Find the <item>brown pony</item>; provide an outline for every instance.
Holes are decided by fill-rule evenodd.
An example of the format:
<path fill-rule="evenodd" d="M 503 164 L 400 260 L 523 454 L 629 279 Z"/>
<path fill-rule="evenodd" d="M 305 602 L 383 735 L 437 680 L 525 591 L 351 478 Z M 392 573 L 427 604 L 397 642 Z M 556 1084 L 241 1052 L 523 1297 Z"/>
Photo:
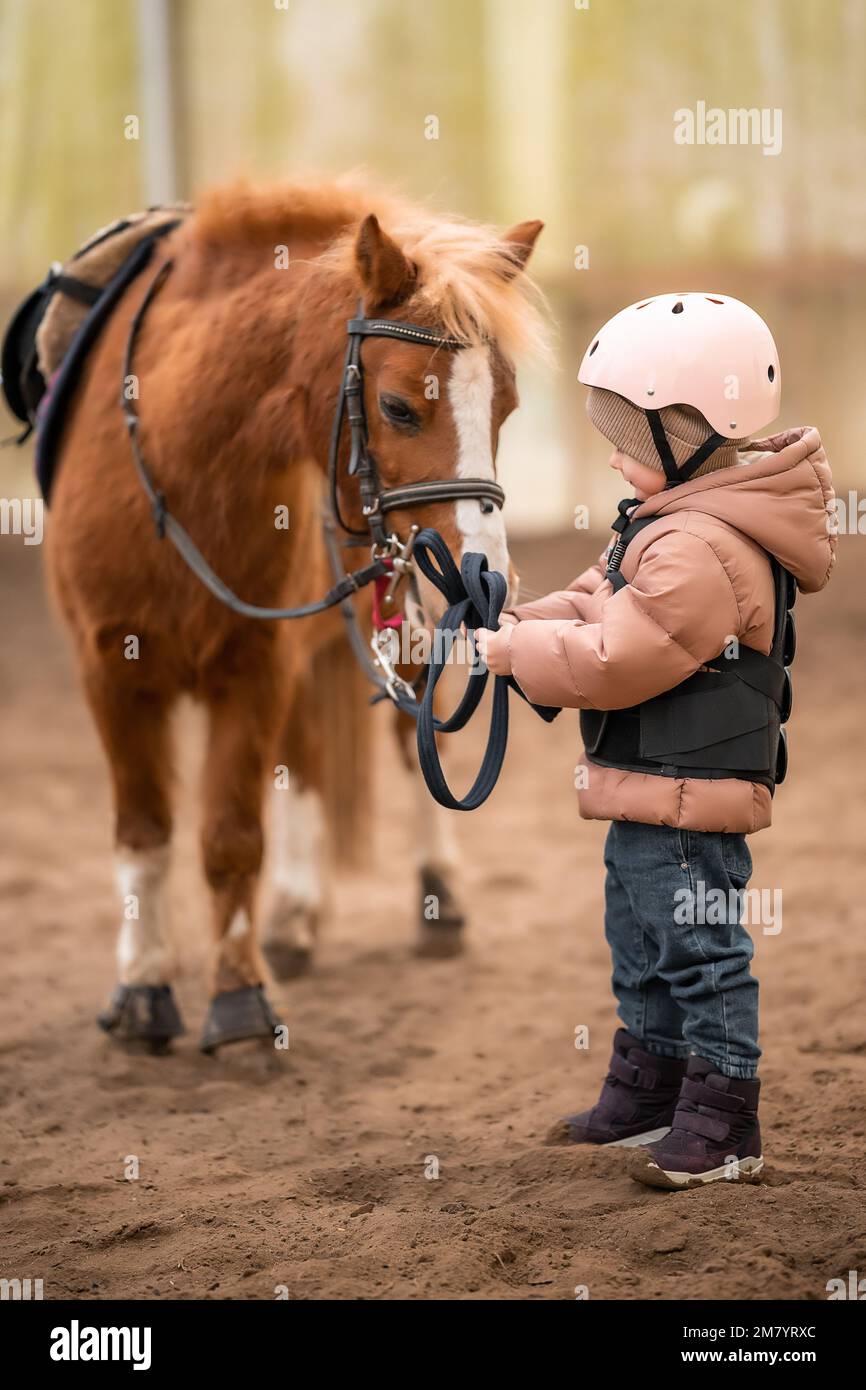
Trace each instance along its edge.
<path fill-rule="evenodd" d="M 459 338 L 467 346 L 453 354 L 411 342 L 370 339 L 364 344 L 365 400 L 371 443 L 384 486 L 458 476 L 492 477 L 499 427 L 515 405 L 514 364 L 518 351 L 539 344 L 542 328 L 523 269 L 542 224 L 528 221 L 503 234 L 338 182 L 255 191 L 244 186 L 215 191 L 157 248 L 155 264 L 170 256 L 174 268 L 147 312 L 134 358 L 143 453 L 171 508 L 220 576 L 244 599 L 263 606 L 294 606 L 319 597 L 332 583 L 320 530 L 322 482 L 345 345 L 345 327 L 361 297 L 366 314 L 412 321 Z M 283 624 L 240 618 L 213 598 L 154 529 L 149 506 L 134 471 L 118 400 L 126 339 L 151 273 L 130 286 L 92 355 L 68 421 L 53 502 L 48 556 L 54 591 L 72 632 L 88 699 L 108 757 L 116 811 L 116 879 L 123 906 L 118 948 L 119 987 L 101 1025 L 118 1037 L 161 1045 L 182 1029 L 170 988 L 174 967 L 164 897 L 172 828 L 171 711 L 185 693 L 204 705 L 208 726 L 203 784 L 202 850 L 214 921 L 209 1006 L 202 1047 L 273 1032 L 275 1022 L 263 990 L 264 968 L 256 943 L 255 896 L 263 853 L 263 792 L 273 782 L 276 889 L 264 945 L 273 967 L 284 978 L 306 960 L 322 902 L 320 848 L 325 824 L 330 743 L 342 750 L 337 803 L 345 829 L 357 825 L 363 780 L 364 710 L 338 612 Z M 485 550 L 492 565 L 510 573 L 502 517 L 472 499 L 391 513 L 395 532 L 404 538 L 413 522 L 438 528 L 454 554 Z M 445 898 L 445 927 L 460 924 L 447 880 L 451 861 L 437 815 L 422 853 L 422 883 Z M 345 452 L 339 476 L 340 507 L 349 525 L 363 523 Z M 344 551 L 355 566 L 368 554 Z"/>

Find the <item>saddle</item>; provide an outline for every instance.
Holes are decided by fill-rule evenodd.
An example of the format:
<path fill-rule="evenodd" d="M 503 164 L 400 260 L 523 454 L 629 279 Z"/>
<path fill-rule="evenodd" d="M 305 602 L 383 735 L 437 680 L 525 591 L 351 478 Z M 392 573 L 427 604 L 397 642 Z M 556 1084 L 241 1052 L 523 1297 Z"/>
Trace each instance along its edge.
<path fill-rule="evenodd" d="M 26 427 L 15 442 L 22 443 L 36 430 L 36 474 L 44 499 L 49 501 L 65 419 L 85 361 L 121 295 L 149 261 L 156 242 L 179 225 L 193 210 L 186 203 L 151 208 L 118 220 L 99 230 L 65 264 L 54 263 L 43 282 L 26 297 L 10 321 L 2 343 L 2 388 L 10 410 Z"/>

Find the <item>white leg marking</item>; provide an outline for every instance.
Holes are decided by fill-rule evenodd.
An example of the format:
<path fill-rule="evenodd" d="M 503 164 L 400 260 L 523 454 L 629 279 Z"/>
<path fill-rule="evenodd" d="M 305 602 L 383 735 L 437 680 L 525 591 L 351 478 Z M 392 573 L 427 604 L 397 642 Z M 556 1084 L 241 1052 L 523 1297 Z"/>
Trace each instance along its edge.
<path fill-rule="evenodd" d="M 312 789 L 296 790 L 290 786 L 274 790 L 275 801 L 271 831 L 274 856 L 273 878 L 277 889 L 300 907 L 318 908 L 322 901 L 322 859 L 324 839 L 324 815 L 319 793 Z"/>
<path fill-rule="evenodd" d="M 455 831 L 455 818 L 459 813 L 447 810 L 433 800 L 419 771 L 415 769 L 412 774 L 413 791 L 415 796 L 417 860 L 419 868 L 433 868 L 443 872 L 457 870 L 459 859 Z"/>
<path fill-rule="evenodd" d="M 250 921 L 245 909 L 238 909 L 231 921 L 227 935 L 232 940 L 242 940 L 249 934 L 250 928 Z"/>
<path fill-rule="evenodd" d="M 298 791 L 291 787 L 276 789 L 271 828 L 273 899 L 266 921 L 264 935 L 266 941 L 309 950 L 313 946 L 316 920 L 324 905 L 324 856 L 325 826 L 324 813 L 319 793 L 311 788 Z"/>
<path fill-rule="evenodd" d="M 174 969 L 174 954 L 165 899 L 165 887 L 169 864 L 169 848 L 166 846 L 142 852 L 120 847 L 115 860 L 115 881 L 121 900 L 122 917 L 117 946 L 118 975 L 121 983 L 127 985 L 158 985 L 170 982 Z"/>
<path fill-rule="evenodd" d="M 457 477 L 495 478 L 492 439 L 493 378 L 488 348 L 476 347 L 465 349 L 456 354 L 448 381 L 448 393 L 458 438 Z M 495 507 L 488 513 L 482 512 L 480 501 L 467 499 L 455 503 L 456 522 L 463 539 L 463 553 L 474 551 L 485 553 L 490 566 L 509 576 L 509 560 L 504 522 L 500 510 Z"/>

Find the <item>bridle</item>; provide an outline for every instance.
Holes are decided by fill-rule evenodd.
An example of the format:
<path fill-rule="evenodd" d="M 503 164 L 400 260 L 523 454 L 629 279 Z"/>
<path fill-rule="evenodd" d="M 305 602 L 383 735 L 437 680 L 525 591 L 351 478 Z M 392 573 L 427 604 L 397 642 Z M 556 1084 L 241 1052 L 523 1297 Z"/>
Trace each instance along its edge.
<path fill-rule="evenodd" d="M 336 583 L 321 599 L 293 608 L 269 608 L 245 602 L 216 574 L 184 528 L 174 517 L 143 456 L 140 438 L 140 417 L 126 387 L 132 378 L 135 349 L 147 311 L 170 273 L 174 262 L 169 258 L 159 266 L 131 322 L 123 361 L 120 403 L 138 476 L 150 503 L 158 537 L 168 538 L 190 568 L 217 599 L 242 616 L 263 620 L 294 619 L 315 615 L 338 605 L 346 605 L 351 596 L 371 583 L 382 581 L 390 598 L 400 578 L 411 573 L 411 554 L 419 528 L 414 526 L 405 542 L 387 528 L 387 515 L 394 509 L 470 498 L 502 507 L 505 492 L 493 479 L 461 478 L 422 481 L 388 489 L 382 487 L 376 462 L 369 448 L 361 348 L 365 337 L 391 338 L 458 352 L 465 345 L 459 340 L 415 324 L 364 316 L 362 304 L 347 326 L 348 343 L 329 447 L 328 482 L 332 518 L 325 517 L 327 549 L 339 569 L 339 543 L 333 535 L 334 522 L 351 537 L 349 544 L 358 544 L 361 536 L 371 543 L 371 560 L 367 565 L 335 577 Z M 339 459 L 344 419 L 349 420 L 350 446 L 347 476 L 357 478 L 366 530 L 353 527 L 341 516 L 339 497 Z M 413 693 L 392 671 L 384 676 L 366 661 L 365 674 L 398 704 Z"/>
<path fill-rule="evenodd" d="M 361 350 L 364 339 L 370 337 L 393 339 L 454 351 L 461 351 L 465 345 L 461 340 L 412 323 L 378 318 L 366 318 L 360 302 L 357 314 L 347 325 L 348 341 L 341 385 L 333 422 L 328 468 L 331 505 L 335 519 L 343 530 L 354 537 L 368 534 L 377 550 L 393 548 L 395 538 L 386 525 L 389 511 L 442 502 L 475 499 L 501 508 L 505 499 L 504 490 L 493 479 L 471 478 L 432 479 L 388 489 L 383 488 L 375 460 L 370 452 L 364 396 L 364 381 Z M 339 453 L 344 419 L 349 422 L 350 450 L 347 475 L 357 480 L 367 531 L 352 526 L 342 518 L 339 500 Z"/>
<path fill-rule="evenodd" d="M 390 638 L 393 629 L 402 627 L 403 617 L 393 612 L 395 590 L 402 577 L 420 610 L 421 606 L 412 555 L 419 529 L 414 523 L 405 542 L 388 525 L 389 511 L 465 499 L 477 499 L 488 512 L 504 504 L 505 492 L 494 479 L 470 478 L 431 479 L 387 489 L 383 487 L 375 458 L 370 451 L 361 352 L 364 338 L 377 337 L 409 342 L 456 353 L 466 345 L 459 339 L 410 322 L 366 317 L 360 300 L 356 315 L 347 323 L 347 347 L 331 435 L 328 463 L 330 514 L 323 517 L 325 540 L 335 580 L 341 567 L 335 532 L 337 526 L 350 537 L 349 546 L 371 541 L 374 561 L 380 558 L 388 573 L 374 581 L 373 632 L 368 642 L 361 633 L 352 601 L 344 600 L 341 606 L 349 640 L 366 677 L 398 706 L 413 710 L 417 692 L 397 671 Z M 366 527 L 354 527 L 342 514 L 340 503 L 340 449 L 345 421 L 349 428 L 349 456 L 345 476 L 356 479 Z"/>
<path fill-rule="evenodd" d="M 432 479 L 385 489 L 369 447 L 361 348 L 366 337 L 391 338 L 455 352 L 463 349 L 465 343 L 417 324 L 364 316 L 362 304 L 347 326 L 348 342 L 329 448 L 328 469 L 329 505 L 323 518 L 325 542 L 337 582 L 321 599 L 296 608 L 267 608 L 245 602 L 219 578 L 169 508 L 145 461 L 140 440 L 140 417 L 126 390 L 133 373 L 134 350 L 148 309 L 172 269 L 172 260 L 165 260 L 157 270 L 131 322 L 123 362 L 120 402 L 139 479 L 149 500 L 158 537 L 169 539 L 187 565 L 216 598 L 240 615 L 261 620 L 292 619 L 315 615 L 339 605 L 347 622 L 348 635 L 365 674 L 384 696 L 416 719 L 420 768 L 435 800 L 453 809 L 472 810 L 486 800 L 498 780 L 507 741 L 508 686 L 525 698 L 512 678 L 496 677 L 488 743 L 480 770 L 467 796 L 459 801 L 446 785 L 436 745 L 436 734 L 462 730 L 477 707 L 489 678 L 487 668 L 472 670 L 463 698 L 452 715 L 441 721 L 433 712 L 433 693 L 448 658 L 428 662 L 423 698 L 397 672 L 383 640 L 403 618 L 382 615 L 381 608 L 403 577 L 415 585 L 415 565 L 444 597 L 448 606 L 436 629 L 451 643 L 459 634 L 481 626 L 497 628 L 507 589 L 506 577 L 487 567 L 486 556 L 466 553 L 458 570 L 440 533 L 413 525 L 406 541 L 388 528 L 387 517 L 392 510 L 474 498 L 491 509 L 504 503 L 504 490 L 493 479 L 471 478 Z M 366 530 L 346 524 L 340 509 L 339 465 L 344 420 L 349 421 L 350 443 L 347 477 L 357 479 Z M 369 584 L 375 585 L 372 661 L 361 636 L 350 597 Z M 371 560 L 365 567 L 340 575 L 338 525 L 350 538 L 348 544 L 371 543 Z M 542 718 L 550 720 L 558 711 L 533 705 Z"/>

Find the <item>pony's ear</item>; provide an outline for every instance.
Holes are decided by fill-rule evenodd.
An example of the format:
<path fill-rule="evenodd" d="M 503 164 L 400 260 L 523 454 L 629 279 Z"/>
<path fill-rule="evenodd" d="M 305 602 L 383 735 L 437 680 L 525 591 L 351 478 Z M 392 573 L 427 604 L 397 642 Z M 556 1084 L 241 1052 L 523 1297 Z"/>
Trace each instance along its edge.
<path fill-rule="evenodd" d="M 522 271 L 528 262 L 533 251 L 535 243 L 544 226 L 543 222 L 539 220 L 530 220 L 516 225 L 502 235 L 502 239 L 509 251 L 514 266 L 506 274 L 506 278 L 511 278 Z"/>
<path fill-rule="evenodd" d="M 355 242 L 355 263 L 363 293 L 366 312 L 375 313 L 396 305 L 406 298 L 413 289 L 418 271 L 389 235 L 384 232 L 374 214 L 369 214 L 360 225 Z"/>

